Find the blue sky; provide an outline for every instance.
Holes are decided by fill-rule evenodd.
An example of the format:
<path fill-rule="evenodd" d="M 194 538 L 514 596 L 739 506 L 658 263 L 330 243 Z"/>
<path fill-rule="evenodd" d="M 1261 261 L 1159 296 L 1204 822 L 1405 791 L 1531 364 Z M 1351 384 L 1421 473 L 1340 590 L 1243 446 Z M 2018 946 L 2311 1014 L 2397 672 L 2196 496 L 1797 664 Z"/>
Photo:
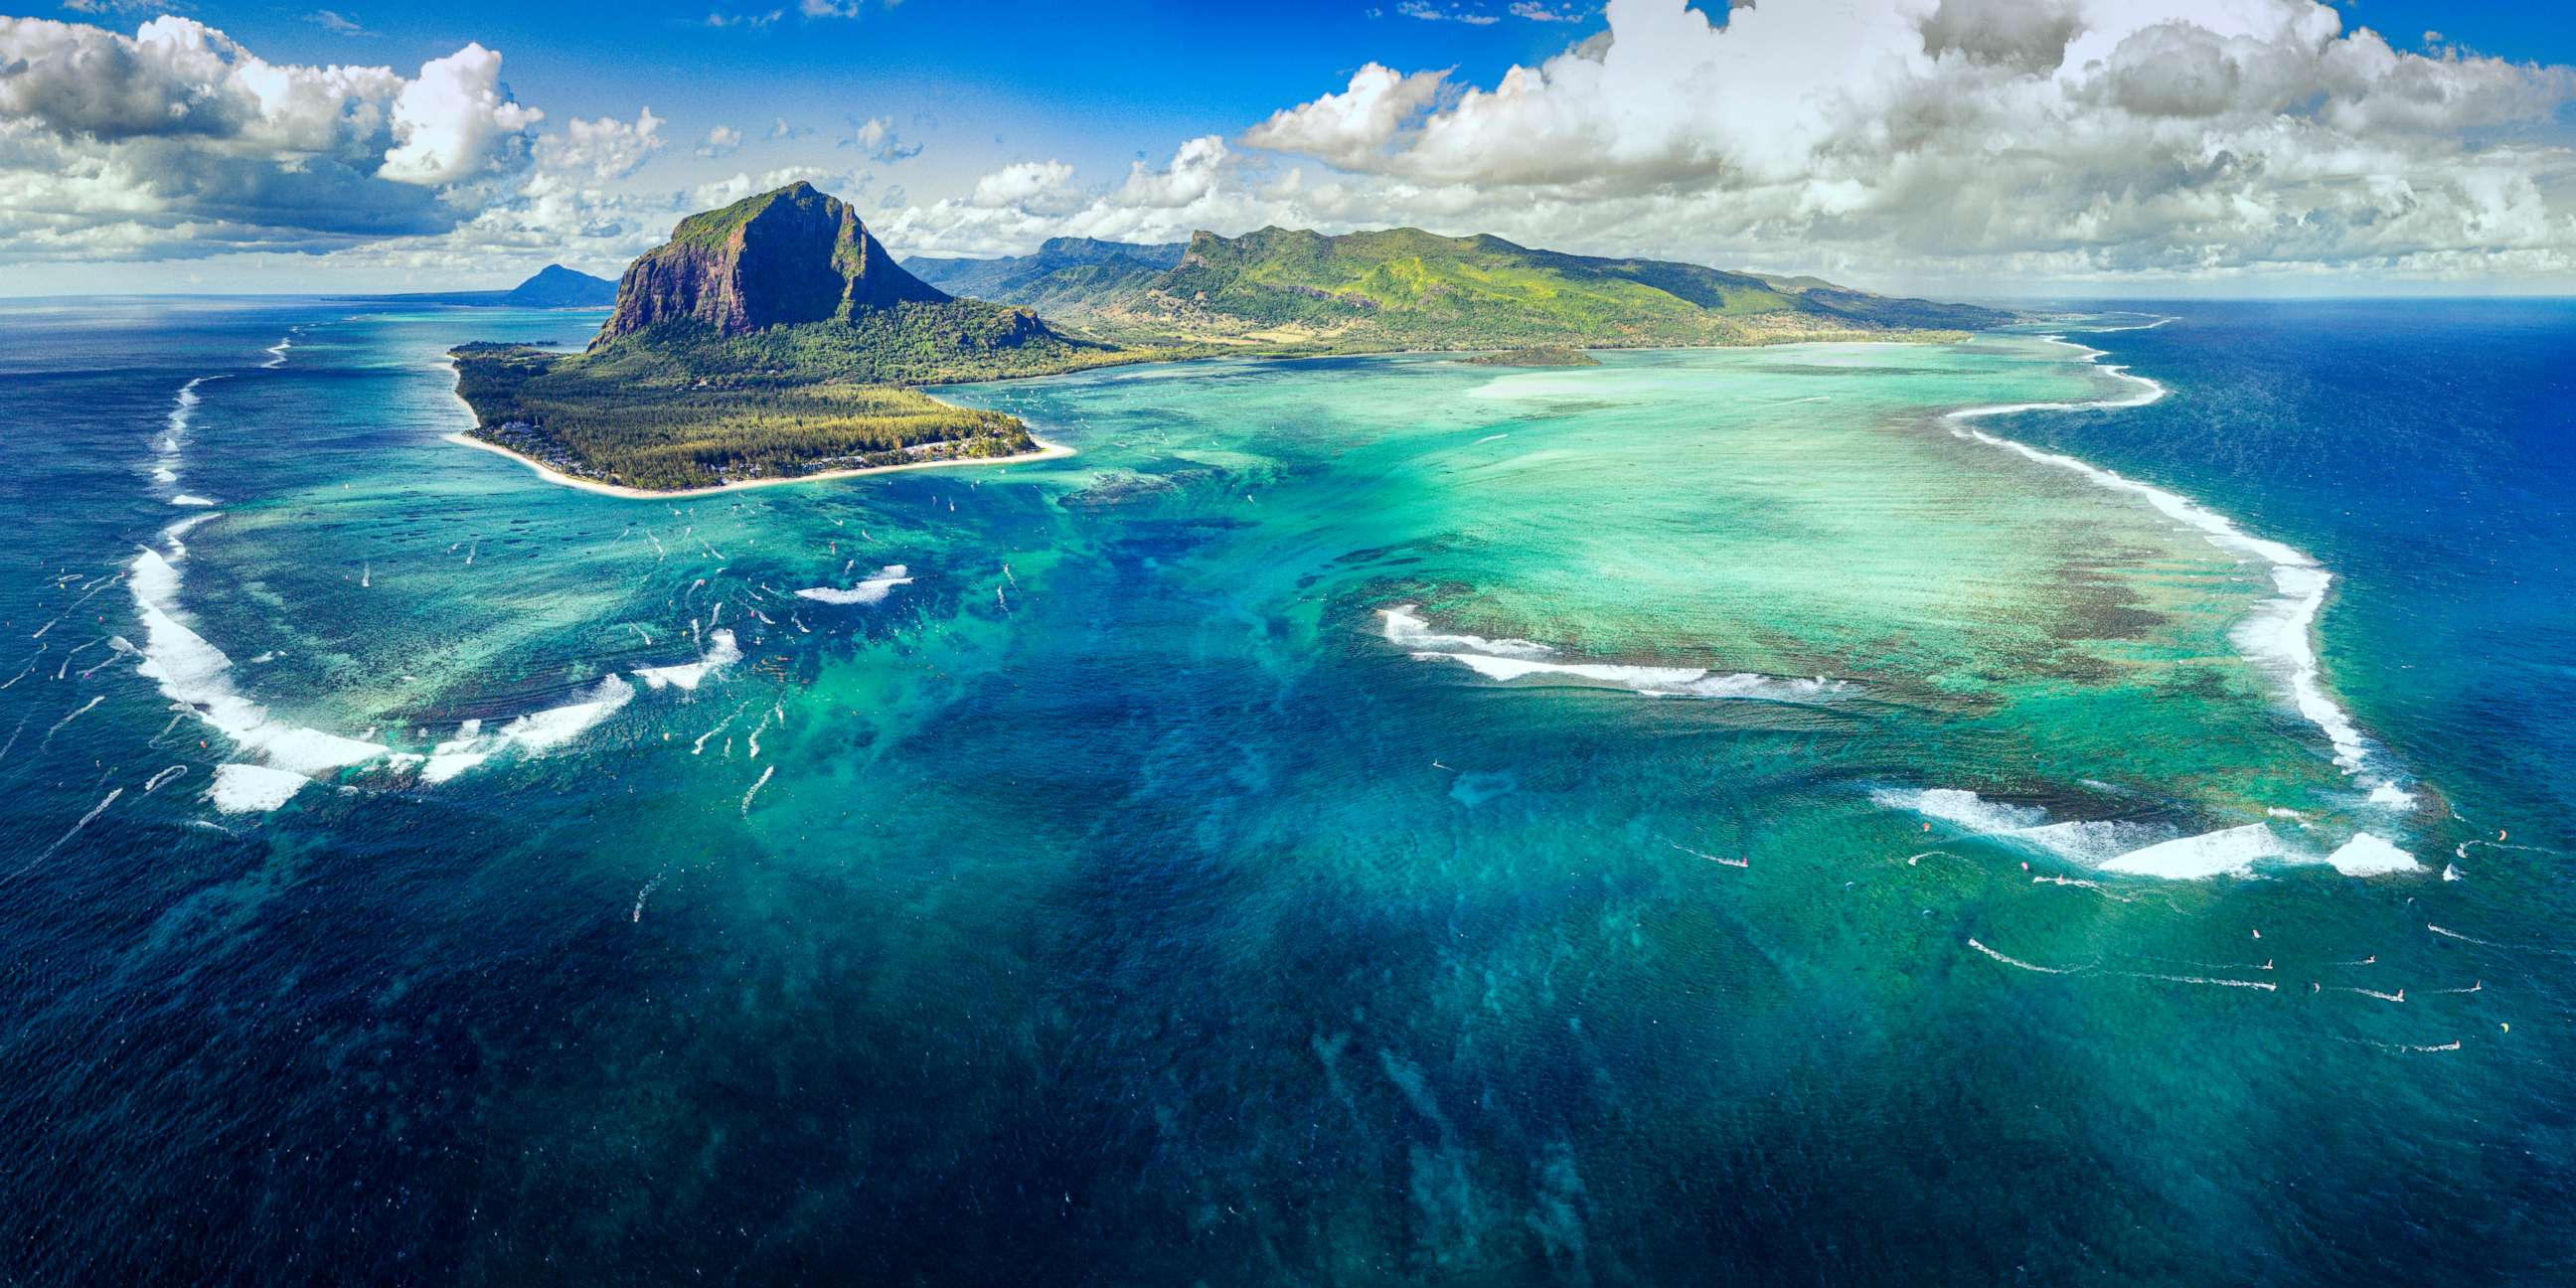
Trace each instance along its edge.
<path fill-rule="evenodd" d="M 1553 5 L 1572 22 L 1511 19 L 1505 3 L 1424 6 L 1431 13 L 1495 18 L 1489 23 L 1406 16 L 1395 4 L 1334 2 L 1233 6 L 1173 3 L 944 3 L 866 4 L 854 18 L 802 18 L 793 0 L 770 3 L 584 5 L 463 2 L 426 8 L 344 0 L 335 12 L 365 28 L 363 36 L 332 31 L 311 17 L 328 6 L 202 4 L 190 10 L 276 61 L 417 64 L 475 40 L 506 55 L 506 78 L 521 97 L 578 116 L 627 115 L 648 104 L 685 137 L 719 124 L 785 120 L 829 133 L 847 121 L 893 114 L 919 141 L 966 165 L 1052 156 L 1104 164 L 1167 151 L 1176 138 L 1236 131 L 1278 109 L 1340 86 L 1367 61 L 1406 69 L 1448 67 L 1470 82 L 1489 85 L 1513 64 L 1536 64 L 1605 26 L 1597 6 Z M 2401 48 L 2420 49 L 2428 29 L 2480 51 L 2519 60 L 2576 63 L 2576 6 L 2368 0 L 2338 6 L 2352 25 L 2369 25 Z M 757 15 L 783 10 L 769 25 L 710 28 L 709 15 Z M 798 148 L 748 150 L 788 159 Z"/>
<path fill-rule="evenodd" d="M 0 289 L 413 289 L 496 282 L 553 259 L 610 272 L 690 209 L 796 176 L 847 195 L 899 252 L 1006 254 L 1059 231 L 1143 240 L 1288 222 L 1338 229 L 1408 223 L 1580 250 L 1842 274 L 1896 287 L 2286 293 L 2372 289 L 2576 289 L 2576 171 L 2569 149 L 2576 19 L 2556 6 L 2288 0 L 1771 0 L 1734 15 L 1686 0 L 1416 0 L 1260 6 L 737 0 L 708 4 L 197 4 L 141 33 L 153 7 L 84 0 L 0 28 Z M 236 70 L 255 61 L 307 88 L 288 103 Z M 326 68 L 385 68 L 358 85 Z"/>
<path fill-rule="evenodd" d="M 854 18 L 804 18 L 794 1 L 618 6 L 458 3 L 423 12 L 350 0 L 336 12 L 367 32 L 345 35 L 312 20 L 316 6 L 207 4 L 191 11 L 275 61 L 387 63 L 411 67 L 475 40 L 505 55 L 505 79 L 519 96 L 560 114 L 629 116 L 649 105 L 676 138 L 697 138 L 716 125 L 765 128 L 778 119 L 819 132 L 815 139 L 745 145 L 747 159 L 781 165 L 810 158 L 851 120 L 891 116 L 906 138 L 925 147 L 917 171 L 983 173 L 1002 162 L 1056 157 L 1078 165 L 1115 165 L 1168 153 L 1179 138 L 1234 132 L 1282 107 L 1339 87 L 1366 61 L 1409 67 L 1451 67 L 1483 83 L 1516 63 L 1535 64 L 1603 26 L 1597 9 L 1569 22 L 1506 18 L 1504 5 L 1434 10 L 1495 17 L 1488 23 L 1407 17 L 1391 2 L 1230 7 L 1173 3 L 867 3 Z M 756 16 L 784 9 L 774 23 L 711 28 L 709 15 Z M 678 165 L 666 157 L 657 167 L 707 173 L 740 167 Z"/>

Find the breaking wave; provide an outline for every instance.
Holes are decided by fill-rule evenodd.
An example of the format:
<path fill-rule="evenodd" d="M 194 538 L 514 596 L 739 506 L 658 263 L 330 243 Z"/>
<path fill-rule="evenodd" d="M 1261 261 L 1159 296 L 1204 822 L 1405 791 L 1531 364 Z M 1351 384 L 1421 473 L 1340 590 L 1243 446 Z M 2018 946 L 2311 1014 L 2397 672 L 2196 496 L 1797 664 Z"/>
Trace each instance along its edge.
<path fill-rule="evenodd" d="M 535 757 L 569 743 L 627 704 L 634 697 L 634 687 L 613 674 L 604 678 L 582 701 L 518 716 L 488 735 L 480 719 L 461 722 L 455 737 L 436 744 L 420 770 L 421 782 L 433 784 L 447 781 L 506 751 Z"/>
<path fill-rule="evenodd" d="M 1813 701 L 1843 691 L 1845 683 L 1820 677 L 1809 679 L 1717 671 L 1709 668 L 1546 661 L 1556 651 L 1552 646 L 1522 639 L 1490 639 L 1474 635 L 1434 633 L 1410 604 L 1382 611 L 1385 638 L 1418 660 L 1459 662 L 1489 679 L 1506 682 L 1533 676 L 1552 676 L 1627 689 L 1648 696 Z"/>
<path fill-rule="evenodd" d="M 801 589 L 794 592 L 797 597 L 831 605 L 870 605 L 882 602 L 894 588 L 914 581 L 905 565 L 885 565 L 873 576 L 861 581 L 851 588 L 816 587 Z"/>
<path fill-rule="evenodd" d="M 705 678 L 739 661 L 742 655 L 733 631 L 717 628 L 707 634 L 709 647 L 698 662 L 636 669 L 631 674 L 652 689 L 674 687 L 684 690 L 695 690 Z"/>
<path fill-rule="evenodd" d="M 2325 691 L 2312 633 L 2333 578 L 2314 558 L 2286 544 L 2248 534 L 2229 519 L 2175 492 L 2137 481 L 2065 454 L 2048 452 L 1964 426 L 1953 432 L 1979 442 L 2013 451 L 2031 460 L 2073 471 L 2099 486 L 2139 498 L 2166 516 L 2196 530 L 2221 549 L 2268 563 L 2278 595 L 2262 604 L 2231 635 L 2248 659 L 2284 678 L 2295 708 L 2327 736 L 2338 768 L 2367 787 L 2369 802 L 2397 809 L 2412 808 L 2415 798 L 2385 774 L 2373 772 L 2371 750 L 2348 713 Z M 2020 412 L 2120 409 L 2148 405 L 2166 396 L 2165 386 L 2117 365 L 2103 364 L 2104 372 L 2140 387 L 2132 397 L 2079 402 L 2029 403 L 1970 408 L 1947 414 L 1955 423 Z M 2105 352 L 2051 337 L 2097 361 Z"/>
<path fill-rule="evenodd" d="M 384 746 L 300 726 L 278 718 L 238 690 L 230 679 L 231 658 L 195 632 L 178 601 L 185 548 L 178 536 L 211 515 L 205 515 L 164 528 L 165 552 L 142 548 L 131 565 L 128 585 L 145 629 L 138 672 L 155 681 L 161 692 L 248 752 L 255 754 L 277 770 L 309 776 L 375 759 L 388 751 Z"/>
<path fill-rule="evenodd" d="M 2152 825 L 2120 820 L 2051 822 L 2041 807 L 1989 801 L 1966 789 L 1881 787 L 1870 792 L 1871 800 L 1883 808 L 1905 811 L 1981 837 L 2025 845 L 2104 873 L 2169 880 L 2206 880 L 2221 876 L 2250 874 L 2258 863 L 2328 864 L 2349 876 L 2374 876 L 2419 870 L 2420 866 L 2409 853 L 2368 832 L 2358 833 L 2334 853 L 2321 855 L 2294 847 L 2265 823 L 2251 823 L 2202 833 L 2178 835 Z"/>

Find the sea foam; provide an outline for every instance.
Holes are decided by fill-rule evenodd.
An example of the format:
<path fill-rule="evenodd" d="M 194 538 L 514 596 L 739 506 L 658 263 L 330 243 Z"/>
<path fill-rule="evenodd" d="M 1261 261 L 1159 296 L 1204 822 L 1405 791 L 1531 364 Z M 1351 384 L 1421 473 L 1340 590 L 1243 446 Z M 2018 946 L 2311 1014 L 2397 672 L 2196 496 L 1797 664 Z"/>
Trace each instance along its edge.
<path fill-rule="evenodd" d="M 2177 838 L 2117 856 L 2101 865 L 2103 871 L 2176 880 L 2198 880 L 2249 873 L 2257 860 L 2284 857 L 2288 852 L 2278 837 L 2265 824 L 2255 823 Z"/>
<path fill-rule="evenodd" d="M 2369 876 L 2421 870 L 2421 865 L 2413 856 L 2386 840 L 2368 832 L 2361 832 L 2333 852 L 2326 860 L 2341 873 L 2352 876 Z"/>
<path fill-rule="evenodd" d="M 718 629 L 708 633 L 709 648 L 699 662 L 638 669 L 631 674 L 652 689 L 674 687 L 685 690 L 694 690 L 707 677 L 740 660 L 742 654 L 732 630 Z"/>
<path fill-rule="evenodd" d="M 271 811 L 283 805 L 312 780 L 302 774 L 251 764 L 228 763 L 217 766 L 206 797 L 222 813 L 247 813 Z"/>
<path fill-rule="evenodd" d="M 914 581 L 905 565 L 896 564 L 881 567 L 876 575 L 861 581 L 851 588 L 816 587 L 801 589 L 794 592 L 797 597 L 833 605 L 870 605 L 882 602 L 894 588 Z"/>
<path fill-rule="evenodd" d="M 235 688 L 230 679 L 231 659 L 193 630 L 177 600 L 182 578 L 172 559 L 185 556 L 177 535 L 201 520 L 194 520 L 164 529 L 170 556 L 147 548 L 140 551 L 130 567 L 128 585 L 146 632 L 138 672 L 155 681 L 163 694 L 277 770 L 310 775 L 364 762 L 384 754 L 386 747 L 280 721 Z"/>
<path fill-rule="evenodd" d="M 1882 807 L 1910 812 L 1973 834 L 2023 844 L 2087 866 L 2102 866 L 2122 855 L 2155 843 L 2161 833 L 2146 825 L 2116 820 L 2081 820 L 2050 822 L 2045 808 L 1989 801 L 1972 791 L 1950 788 L 1880 788 L 1871 792 L 1871 800 Z"/>
<path fill-rule="evenodd" d="M 536 757 L 571 742 L 632 700 L 634 687 L 612 674 L 604 678 L 582 701 L 517 716 L 495 732 L 485 733 L 481 719 L 462 721 L 454 737 L 437 743 L 421 766 L 419 779 L 426 784 L 441 784 L 481 765 L 495 755 L 508 750 Z"/>
<path fill-rule="evenodd" d="M 1521 639 L 1490 639 L 1472 635 L 1435 633 L 1417 613 L 1415 605 L 1402 605 L 1381 611 L 1385 639 L 1406 651 L 1443 653 L 1459 651 L 1495 656 L 1540 657 L 1554 652 L 1549 646 Z"/>
<path fill-rule="evenodd" d="M 1843 683 L 1822 678 L 1784 678 L 1751 673 L 1724 673 L 1709 668 L 1550 661 L 1554 647 L 1527 640 L 1436 633 L 1408 605 L 1383 611 L 1385 637 L 1418 660 L 1457 662 L 1492 680 L 1505 682 L 1535 676 L 1552 676 L 1624 688 L 1649 696 L 1713 698 L 1751 698 L 1790 701 L 1816 699 L 1842 690 Z"/>
<path fill-rule="evenodd" d="M 2105 488 L 2137 497 L 2168 517 L 2198 531 L 2222 549 L 2268 563 L 2277 596 L 2261 604 L 2230 635 L 2249 659 L 2283 677 L 2296 710 L 2326 735 L 2339 769 L 2369 786 L 2374 804 L 2411 805 L 2413 799 L 2382 776 L 2365 775 L 2370 750 L 2350 715 L 2326 693 L 2313 640 L 2314 625 L 2333 577 L 2308 555 L 2288 545 L 2244 532 L 2231 520 L 2177 493 L 2131 479 L 2068 455 L 2044 451 L 1964 426 L 1957 433 L 1983 443 L 2011 450 L 2031 460 L 2070 470 Z M 2147 405 L 2166 395 L 2162 384 L 2107 363 L 2102 370 L 2141 387 L 2133 397 L 2082 402 L 2032 403 L 1972 408 L 1951 412 L 1947 418 L 1959 422 L 2025 411 L 2115 409 Z M 2050 336 L 2051 341 L 2078 349 L 2087 359 L 2098 359 L 2104 352 Z"/>

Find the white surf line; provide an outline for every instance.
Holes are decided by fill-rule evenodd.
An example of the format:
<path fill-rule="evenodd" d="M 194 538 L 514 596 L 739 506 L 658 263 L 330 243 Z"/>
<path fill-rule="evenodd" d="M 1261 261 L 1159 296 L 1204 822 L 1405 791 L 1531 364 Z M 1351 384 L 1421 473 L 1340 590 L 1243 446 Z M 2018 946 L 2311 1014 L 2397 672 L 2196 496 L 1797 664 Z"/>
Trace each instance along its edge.
<path fill-rule="evenodd" d="M 749 810 L 755 797 L 774 775 L 777 766 L 773 765 L 764 769 L 758 779 L 746 793 L 742 800 L 741 809 L 742 816 L 747 818 Z"/>
<path fill-rule="evenodd" d="M 203 383 L 220 376 L 200 376 L 188 380 L 174 395 L 171 409 L 165 416 L 164 434 L 158 446 L 153 465 L 152 481 L 165 486 L 173 486 L 179 481 L 178 467 L 183 436 L 187 433 L 195 410 L 200 404 L 202 397 L 196 392 Z"/>
<path fill-rule="evenodd" d="M 48 858 L 110 807 L 122 794 L 124 787 L 114 789 L 41 854 L 16 871 L 21 873 Z"/>
<path fill-rule="evenodd" d="M 263 369 L 273 369 L 281 367 L 287 362 L 287 354 L 294 341 L 294 337 L 291 331 L 275 345 L 264 350 L 271 355 L 270 360 L 262 364 Z"/>
<path fill-rule="evenodd" d="M 2295 708 L 2328 737 L 2339 769 L 2371 789 L 2373 803 L 2406 807 L 2414 800 L 2385 775 L 2365 775 L 2371 750 L 2349 715 L 2325 691 L 2311 633 L 2333 578 L 2314 558 L 2283 543 L 2250 535 L 2229 519 L 2177 493 L 2128 478 L 2068 455 L 2048 452 L 1964 426 L 1953 431 L 1963 437 L 2019 453 L 2030 460 L 2070 470 L 2107 489 L 2139 498 L 2166 516 L 2197 530 L 2222 549 L 2268 562 L 2279 596 L 2263 605 L 2233 632 L 2236 644 L 2251 658 L 2285 670 Z M 2108 374 L 2142 387 L 2135 397 L 2075 402 L 2026 403 L 1968 408 L 1949 412 L 1944 419 L 1957 422 L 2030 411 L 2116 410 L 2144 406 L 2162 399 L 2169 391 L 2158 381 L 2131 373 L 2125 365 L 2097 363 L 2105 352 L 2052 336 L 2047 339 L 2077 349 Z"/>
<path fill-rule="evenodd" d="M 299 726 L 277 718 L 232 683 L 230 656 L 198 634 L 180 600 L 187 550 L 183 535 L 220 514 L 206 510 L 162 527 L 162 550 L 142 547 L 124 569 L 124 580 L 144 629 L 138 669 L 173 704 L 269 764 L 268 770 L 310 777 L 377 759 L 390 750 L 384 746 Z M 194 390 L 211 377 L 197 377 L 182 387 L 174 401 L 162 446 L 163 474 L 175 479 L 182 437 L 199 399 Z M 220 797 L 226 785 L 220 772 L 215 790 Z"/>
<path fill-rule="evenodd" d="M 2067 330 L 2093 334 L 2102 334 L 2133 331 L 2152 330 L 2177 320 L 2176 316 L 2162 316 L 2151 322 L 2140 324 L 2113 326 L 2069 325 Z"/>
<path fill-rule="evenodd" d="M 1965 941 L 1967 946 L 2001 963 L 2027 971 L 2055 975 L 2068 975 L 2090 971 L 2093 967 L 2053 968 L 2035 964 L 2004 954 L 1985 945 L 1972 937 Z"/>
<path fill-rule="evenodd" d="M 1827 698 L 1846 690 L 1848 683 L 1823 677 L 1795 678 L 1748 672 L 1725 673 L 1714 668 L 1547 661 L 1557 651 L 1553 646 L 1518 638 L 1490 639 L 1473 635 L 1436 633 L 1416 611 L 1417 605 L 1405 604 L 1378 611 L 1385 640 L 1418 661 L 1459 663 L 1490 680 L 1506 683 L 1527 677 L 1561 677 L 1659 698 L 1744 699 L 1798 703 Z"/>

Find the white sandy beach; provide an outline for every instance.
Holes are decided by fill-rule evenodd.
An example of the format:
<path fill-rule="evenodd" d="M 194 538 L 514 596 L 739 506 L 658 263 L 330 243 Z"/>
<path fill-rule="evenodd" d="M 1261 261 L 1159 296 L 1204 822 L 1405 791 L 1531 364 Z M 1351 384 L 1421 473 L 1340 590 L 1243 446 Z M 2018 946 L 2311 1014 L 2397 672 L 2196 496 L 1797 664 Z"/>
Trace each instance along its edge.
<path fill-rule="evenodd" d="M 1004 457 L 937 459 L 893 465 L 819 472 L 805 475 L 752 479 L 706 487 L 672 490 L 646 490 L 575 477 L 556 470 L 501 445 L 476 438 L 462 431 L 445 436 L 447 441 L 492 452 L 522 464 L 550 483 L 585 491 L 630 499 L 657 499 L 700 496 L 765 487 L 809 483 L 887 473 L 935 468 L 1016 464 L 1074 456 L 1073 448 L 1038 440 L 1040 451 Z"/>

